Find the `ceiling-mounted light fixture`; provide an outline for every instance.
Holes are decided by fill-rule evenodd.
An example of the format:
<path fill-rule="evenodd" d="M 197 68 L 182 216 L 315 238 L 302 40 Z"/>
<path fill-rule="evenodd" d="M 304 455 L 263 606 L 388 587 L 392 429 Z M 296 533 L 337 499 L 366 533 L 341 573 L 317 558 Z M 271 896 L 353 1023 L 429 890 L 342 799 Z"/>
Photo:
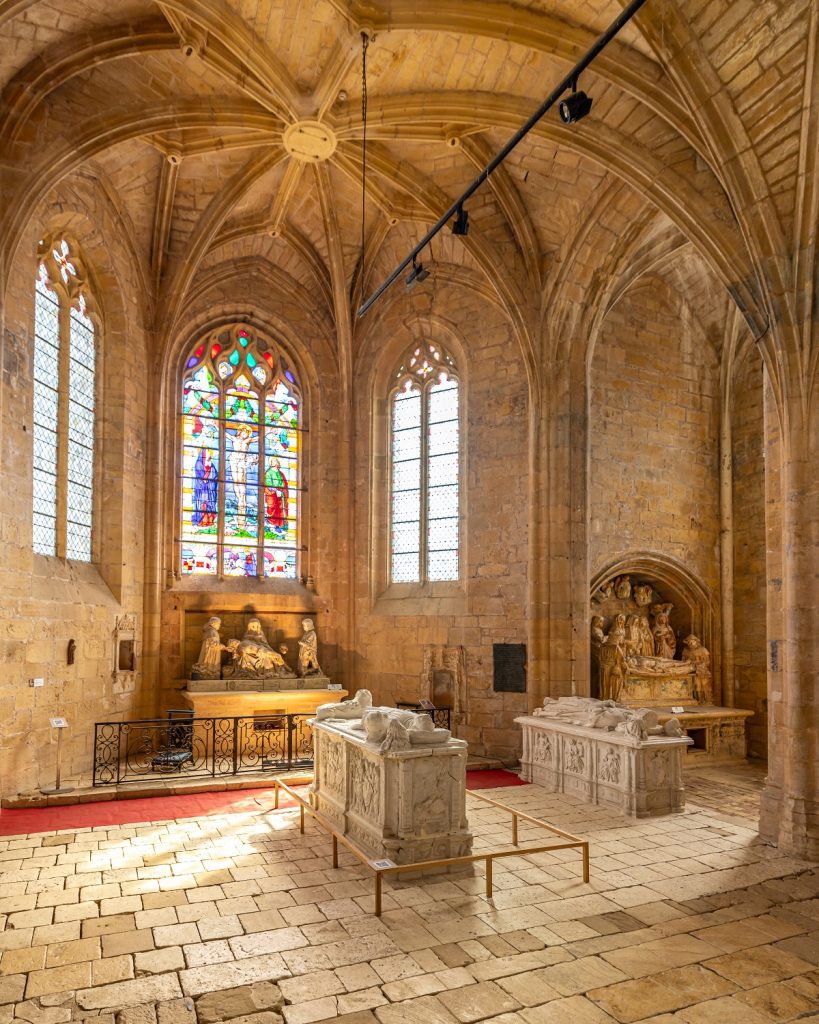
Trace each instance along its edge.
<path fill-rule="evenodd" d="M 423 281 L 430 276 L 430 272 L 425 270 L 422 263 L 417 262 L 417 259 L 413 259 L 412 269 L 406 279 L 406 288 L 408 292 L 419 283 Z"/>
<path fill-rule="evenodd" d="M 458 236 L 464 236 L 468 235 L 469 229 L 469 216 L 467 211 L 460 205 L 456 211 L 456 215 L 452 225 L 452 234 Z"/>
<path fill-rule="evenodd" d="M 559 102 L 559 116 L 564 124 L 575 123 L 589 114 L 593 100 L 581 91 L 577 92 L 577 78 L 572 83 L 572 94 Z"/>
<path fill-rule="evenodd" d="M 562 119 L 568 123 L 578 120 L 589 112 L 592 102 L 589 97 L 575 90 L 579 77 L 605 48 L 649 0 L 631 0 L 628 4 L 552 91 L 539 107 L 497 153 L 459 197 L 455 199 L 423 237 L 374 292 L 359 306 L 358 316 L 363 317 L 368 310 L 389 287 L 397 280 L 412 262 L 414 271 L 417 257 L 432 240 L 458 213 L 462 207 L 528 134 L 567 90 L 572 89 L 572 94 L 560 103 Z M 418 279 L 413 271 L 406 281 L 416 283 Z"/>

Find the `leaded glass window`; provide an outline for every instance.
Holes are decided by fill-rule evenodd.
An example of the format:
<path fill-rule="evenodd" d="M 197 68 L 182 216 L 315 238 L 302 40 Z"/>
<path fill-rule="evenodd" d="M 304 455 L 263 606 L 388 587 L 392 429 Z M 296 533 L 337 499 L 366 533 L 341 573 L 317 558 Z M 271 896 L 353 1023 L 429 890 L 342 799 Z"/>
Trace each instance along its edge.
<path fill-rule="evenodd" d="M 299 519 L 301 424 L 301 398 L 296 378 L 286 359 L 247 329 L 239 327 L 217 333 L 195 345 L 186 361 L 182 390 L 181 427 L 181 573 L 296 579 Z"/>
<path fill-rule="evenodd" d="M 390 450 L 391 459 L 390 554 L 390 577 L 392 583 L 411 583 L 453 581 L 459 578 L 460 517 L 459 498 L 460 476 L 460 438 L 459 385 L 454 360 L 440 345 L 430 342 L 413 345 L 395 374 L 396 387 L 391 395 Z"/>
<path fill-rule="evenodd" d="M 36 553 L 89 561 L 92 557 L 92 542 L 96 373 L 96 343 L 94 322 L 90 314 L 80 263 L 64 238 L 55 242 L 41 243 L 38 275 L 35 285 L 35 314 L 33 384 L 33 548 Z"/>

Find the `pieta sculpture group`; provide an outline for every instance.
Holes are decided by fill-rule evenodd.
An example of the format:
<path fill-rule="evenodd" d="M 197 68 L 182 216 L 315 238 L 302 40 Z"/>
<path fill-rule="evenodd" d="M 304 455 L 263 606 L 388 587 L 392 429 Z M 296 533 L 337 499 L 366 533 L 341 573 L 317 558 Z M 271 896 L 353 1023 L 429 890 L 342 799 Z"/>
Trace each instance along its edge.
<path fill-rule="evenodd" d="M 302 619 L 303 632 L 298 642 L 297 669 L 293 670 L 283 658 L 288 652 L 288 646 L 281 644 L 276 651 L 268 642 L 259 619 L 254 617 L 249 620 L 243 637 L 230 639 L 224 645 L 220 638 L 221 619 L 217 616 L 211 616 L 203 628 L 203 639 L 198 658 L 192 667 L 192 679 L 220 679 L 301 678 L 323 675 L 318 659 L 318 639 L 312 618 Z M 229 657 L 223 665 L 223 654 L 228 653 Z"/>

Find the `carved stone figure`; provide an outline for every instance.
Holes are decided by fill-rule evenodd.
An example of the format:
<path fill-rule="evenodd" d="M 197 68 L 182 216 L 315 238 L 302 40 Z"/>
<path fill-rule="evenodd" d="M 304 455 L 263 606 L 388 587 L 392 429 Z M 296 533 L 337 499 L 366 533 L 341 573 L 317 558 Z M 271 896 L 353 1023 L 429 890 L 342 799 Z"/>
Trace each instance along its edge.
<path fill-rule="evenodd" d="M 598 614 L 591 617 L 591 642 L 593 646 L 599 646 L 603 644 L 605 640 L 605 635 L 603 627 L 604 618 Z"/>
<path fill-rule="evenodd" d="M 535 717 L 554 718 L 574 725 L 626 734 L 641 739 L 658 735 L 679 736 L 683 733 L 677 718 L 670 718 L 664 727 L 660 725 L 657 712 L 652 709 L 642 708 L 636 709 L 620 704 L 613 700 L 599 700 L 594 698 L 564 697 L 557 699 L 546 697 L 542 707 L 534 710 Z"/>
<path fill-rule="evenodd" d="M 625 651 L 627 656 L 635 656 L 642 653 L 642 636 L 640 624 L 642 617 L 636 614 L 629 614 L 626 620 L 625 631 L 626 635 L 625 644 Z"/>
<path fill-rule="evenodd" d="M 614 586 L 613 581 L 607 581 L 600 586 L 599 591 L 602 600 L 608 600 L 613 595 Z"/>
<path fill-rule="evenodd" d="M 626 659 L 624 650 L 624 630 L 619 630 L 617 634 L 622 634 L 623 642 L 618 642 L 613 631 L 609 635 L 600 648 L 599 654 L 600 668 L 600 693 L 602 699 L 616 701 L 620 695 L 626 672 Z"/>
<path fill-rule="evenodd" d="M 651 585 L 639 584 L 634 586 L 633 591 L 634 600 L 638 607 L 644 607 L 650 605 L 652 598 L 652 589 Z"/>
<path fill-rule="evenodd" d="M 229 649 L 221 643 L 220 634 L 221 621 L 219 617 L 213 615 L 202 628 L 203 638 L 198 659 L 192 667 L 193 678 L 204 679 L 219 679 L 221 675 L 221 653 Z"/>
<path fill-rule="evenodd" d="M 273 649 L 268 643 L 260 622 L 257 618 L 250 618 L 243 640 L 231 639 L 226 648 L 232 654 L 232 664 L 225 669 L 224 675 L 233 678 L 293 677 L 294 673 L 285 663 L 281 654 Z"/>
<path fill-rule="evenodd" d="M 365 689 L 359 689 L 353 697 L 338 703 L 331 703 L 320 705 L 316 710 L 316 720 L 325 720 L 334 719 L 349 720 L 362 719 L 365 711 L 372 707 L 372 695 L 370 691 Z"/>
<path fill-rule="evenodd" d="M 409 750 L 411 743 L 408 727 L 396 717 L 390 716 L 388 723 L 385 737 L 380 746 L 380 751 L 383 753 L 390 751 L 398 751 Z"/>
<path fill-rule="evenodd" d="M 318 660 L 318 646 L 317 635 L 312 618 L 304 618 L 302 622 L 303 634 L 299 640 L 298 669 L 298 676 L 303 677 L 315 675 L 323 675 Z"/>
<path fill-rule="evenodd" d="M 615 582 L 614 586 L 615 596 L 621 600 L 627 600 L 631 595 L 631 581 L 629 575 L 625 575 L 618 578 Z"/>
<path fill-rule="evenodd" d="M 702 703 L 709 704 L 713 703 L 713 689 L 710 665 L 710 652 L 701 643 L 698 637 L 692 634 L 685 638 L 682 657 L 685 662 L 693 663 L 695 668 L 695 697 Z"/>
<path fill-rule="evenodd" d="M 641 614 L 638 618 L 638 624 L 640 639 L 640 646 L 638 654 L 648 657 L 654 656 L 654 639 L 648 617 Z"/>
<path fill-rule="evenodd" d="M 668 619 L 673 606 L 670 604 L 654 605 L 654 625 L 653 632 L 655 644 L 654 652 L 657 657 L 673 659 L 676 651 L 676 637 Z"/>

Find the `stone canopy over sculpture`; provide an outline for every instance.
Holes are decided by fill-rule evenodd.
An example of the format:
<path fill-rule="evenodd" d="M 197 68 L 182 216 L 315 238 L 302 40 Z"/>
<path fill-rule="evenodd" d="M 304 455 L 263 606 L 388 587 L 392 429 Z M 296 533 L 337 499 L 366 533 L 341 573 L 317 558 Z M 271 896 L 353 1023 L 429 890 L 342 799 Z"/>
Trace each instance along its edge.
<path fill-rule="evenodd" d="M 203 638 L 198 659 L 192 667 L 191 678 L 195 680 L 227 680 L 302 679 L 308 677 L 324 680 L 318 661 L 318 639 L 312 618 L 302 619 L 303 634 L 299 641 L 298 672 L 290 667 L 284 659 L 289 650 L 285 644 L 279 645 L 277 650 L 269 643 L 259 619 L 254 617 L 249 620 L 244 635 L 240 638 L 233 638 L 222 644 L 220 636 L 221 619 L 213 615 L 203 628 Z M 223 664 L 223 653 L 230 656 Z"/>
<path fill-rule="evenodd" d="M 660 706 L 684 702 L 713 703 L 713 690 L 709 652 L 693 634 L 685 639 L 681 658 L 677 659 L 677 638 L 670 620 L 675 605 L 664 601 L 651 584 L 622 575 L 601 584 L 591 599 L 591 640 L 592 676 L 597 679 L 600 698 L 621 701 L 631 705 L 649 703 Z"/>

